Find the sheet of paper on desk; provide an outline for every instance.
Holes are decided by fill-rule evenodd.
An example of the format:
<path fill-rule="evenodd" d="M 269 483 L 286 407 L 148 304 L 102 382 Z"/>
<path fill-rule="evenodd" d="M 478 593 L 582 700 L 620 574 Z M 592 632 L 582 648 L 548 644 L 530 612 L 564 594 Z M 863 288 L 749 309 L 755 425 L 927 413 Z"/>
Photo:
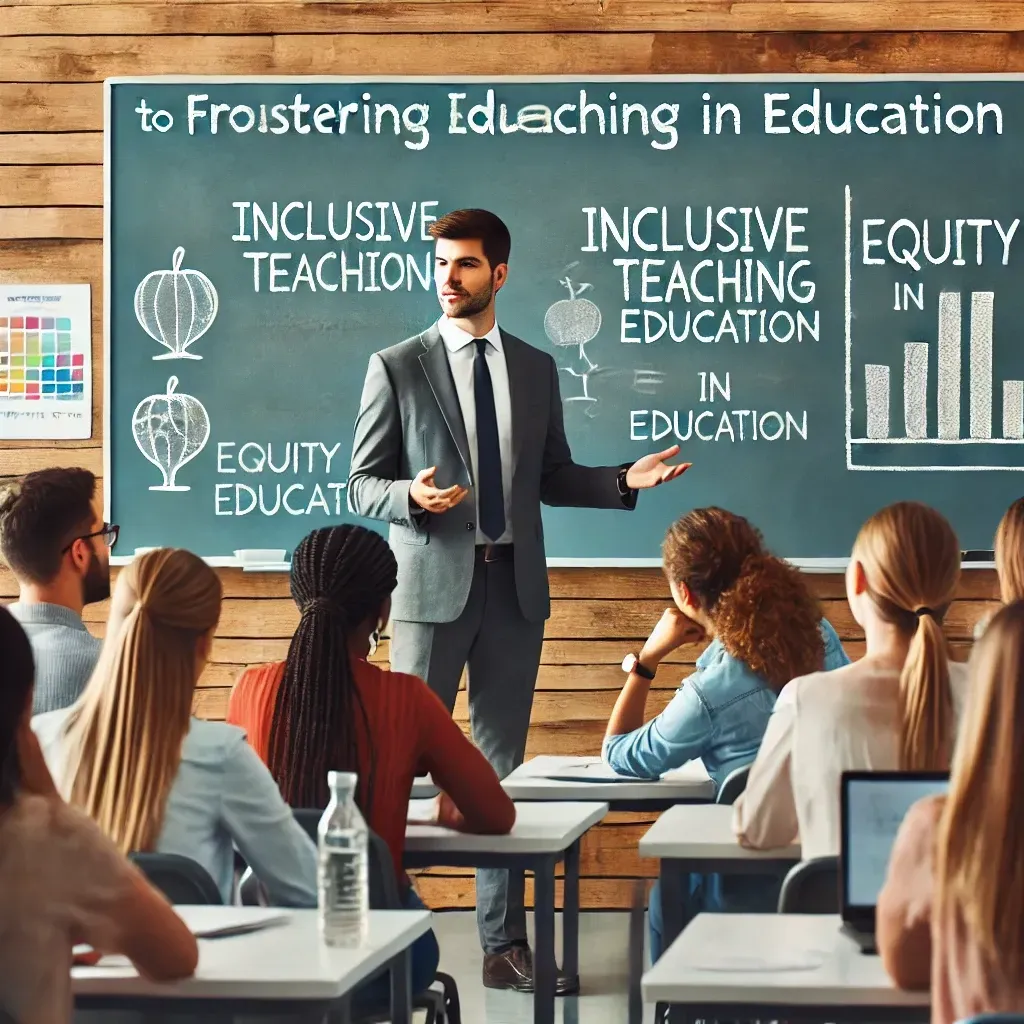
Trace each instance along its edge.
<path fill-rule="evenodd" d="M 288 919 L 288 913 L 273 909 L 257 912 L 251 908 L 209 907 L 190 906 L 186 913 L 180 914 L 196 938 L 217 938 L 244 934 L 282 923 Z"/>
<path fill-rule="evenodd" d="M 558 781 L 584 781 L 598 783 L 626 783 L 651 782 L 648 780 L 620 775 L 607 766 L 600 758 L 582 758 L 548 773 L 544 777 Z M 695 761 L 665 774 L 662 778 L 677 781 L 706 780 L 708 776 L 701 761 Z"/>

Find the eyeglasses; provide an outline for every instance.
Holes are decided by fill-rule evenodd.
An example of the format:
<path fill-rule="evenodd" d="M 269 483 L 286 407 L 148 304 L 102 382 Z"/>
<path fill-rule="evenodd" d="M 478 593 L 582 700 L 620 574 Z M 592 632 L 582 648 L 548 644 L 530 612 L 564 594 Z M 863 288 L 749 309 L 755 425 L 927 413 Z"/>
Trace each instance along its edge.
<path fill-rule="evenodd" d="M 68 552 L 77 540 L 86 540 L 96 537 L 102 537 L 108 548 L 113 548 L 118 538 L 119 532 L 119 525 L 116 524 L 104 523 L 101 529 L 87 534 L 78 536 L 62 549 L 62 554 Z"/>

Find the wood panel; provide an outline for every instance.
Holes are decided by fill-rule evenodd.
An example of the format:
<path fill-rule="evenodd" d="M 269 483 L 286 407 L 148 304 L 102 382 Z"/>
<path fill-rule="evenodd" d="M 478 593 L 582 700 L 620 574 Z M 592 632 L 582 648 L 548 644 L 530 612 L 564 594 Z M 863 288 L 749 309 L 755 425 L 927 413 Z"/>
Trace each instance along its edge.
<path fill-rule="evenodd" d="M 417 874 L 416 888 L 429 908 L 446 910 L 469 909 L 475 906 L 475 890 L 474 877 L 470 875 L 452 877 L 447 875 Z M 624 878 L 591 878 L 581 878 L 580 889 L 580 905 L 583 910 L 621 910 L 629 908 L 636 880 Z M 531 876 L 526 877 L 526 907 L 533 908 L 533 882 Z M 556 879 L 556 907 L 561 909 L 563 898 L 563 888 L 561 879 Z M 650 879 L 645 882 L 645 887 L 648 892 L 654 880 Z"/>
<path fill-rule="evenodd" d="M 645 638 L 665 607 L 662 602 L 640 600 L 628 601 L 583 600 L 555 601 L 544 633 L 547 638 L 619 638 L 624 641 Z M 260 636 L 266 638 L 290 638 L 298 622 L 298 611 L 290 600 L 269 598 L 257 600 L 228 598 L 223 602 L 219 634 L 230 637 Z M 954 601 L 945 618 L 946 631 L 951 639 L 971 639 L 975 624 L 998 607 L 996 601 Z M 827 600 L 821 603 L 825 615 L 843 639 L 858 639 L 862 634 L 844 600 Z M 106 617 L 106 605 L 91 605 L 85 611 L 86 622 L 100 621 Z"/>
<path fill-rule="evenodd" d="M 23 208 L 0 208 L 0 239 L 32 239 L 44 237 L 56 237 L 68 239 L 97 239 L 103 236 L 103 212 L 98 208 L 73 207 Z"/>
<path fill-rule="evenodd" d="M 873 31 L 909 30 L 1012 31 L 1024 29 L 1024 13 L 1018 0 L 725 0 L 559 0 L 501 0 L 500 9 L 480 0 L 413 0 L 346 0 L 316 3 L 231 1 L 111 3 L 107 0 L 54 3 L 50 0 L 5 0 L 0 5 L 0 35 L 93 34 L 108 36 L 143 34 L 199 35 L 212 34 L 264 35 L 276 32 L 316 34 L 411 32 L 443 34 L 576 31 L 601 32 L 756 31 L 769 27 L 777 31 Z"/>
<path fill-rule="evenodd" d="M 457 67 L 460 75 L 538 74 L 600 74 L 837 73 L 1016 71 L 1024 67 L 1024 37 L 1006 31 L 985 33 L 737 33 L 568 33 L 539 35 L 520 33 L 503 34 L 500 49 L 490 45 L 490 35 L 405 34 L 397 47 L 394 35 L 322 35 L 314 46 L 302 35 L 246 36 L 35 36 L 21 46 L 0 50 L 0 82 L 25 84 L 0 86 L 0 111 L 5 131 L 78 131 L 102 129 L 102 80 L 112 76 L 168 74 L 339 74 L 379 74 L 385 66 L 389 75 L 446 75 Z M 58 95 L 66 109 L 52 109 Z"/>
<path fill-rule="evenodd" d="M 21 166 L 0 166 L 0 193 L 6 207 L 41 207 L 46 206 L 101 207 L 103 202 L 103 172 L 101 166 L 59 166 L 43 165 Z"/>
<path fill-rule="evenodd" d="M 0 165 L 82 165 L 103 164 L 103 137 L 101 132 L 55 132 L 51 133 L 13 133 L 0 136 Z"/>
<path fill-rule="evenodd" d="M 657 569 L 631 569 L 553 568 L 548 571 L 551 597 L 556 602 L 579 598 L 635 602 L 639 599 L 655 602 L 663 608 L 671 601 L 663 573 Z M 289 598 L 289 575 L 285 572 L 245 572 L 239 569 L 217 569 L 226 597 Z M 956 596 L 961 600 L 998 600 L 998 580 L 993 570 L 964 570 Z M 814 573 L 804 577 L 812 593 L 821 600 L 845 599 L 844 577 L 838 573 L 820 574 Z M 17 585 L 12 573 L 0 563 L 0 599 L 17 594 Z M 680 648 L 681 658 L 675 660 L 691 661 L 703 648 L 700 644 Z M 589 643 L 583 652 L 587 662 L 593 662 L 592 651 L 604 649 Z M 573 648 L 565 648 L 566 654 L 561 663 L 579 663 L 581 659 L 572 656 Z M 68 449 L 68 457 L 72 457 L 80 449 Z M 112 578 L 116 579 L 119 569 L 112 567 Z M 607 663 L 622 661 L 620 655 Z"/>

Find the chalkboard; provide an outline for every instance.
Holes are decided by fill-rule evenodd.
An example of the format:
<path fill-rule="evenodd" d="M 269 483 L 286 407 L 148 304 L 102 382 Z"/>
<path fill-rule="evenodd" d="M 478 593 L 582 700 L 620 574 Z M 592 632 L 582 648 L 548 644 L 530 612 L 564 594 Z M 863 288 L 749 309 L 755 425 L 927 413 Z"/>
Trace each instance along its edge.
<path fill-rule="evenodd" d="M 577 462 L 623 463 L 679 440 L 693 468 L 679 483 L 642 495 L 635 513 L 544 509 L 548 556 L 596 564 L 656 558 L 666 525 L 689 507 L 715 503 L 751 517 L 780 555 L 804 559 L 844 557 L 863 518 L 887 502 L 916 497 L 949 515 L 964 547 L 987 548 L 1002 510 L 1021 493 L 1024 464 L 1024 229 L 1024 86 L 1017 76 L 571 79 L 134 79 L 107 82 L 107 514 L 121 525 L 122 555 L 142 545 L 182 545 L 213 559 L 243 548 L 293 548 L 310 529 L 351 519 L 344 497 L 354 419 L 369 354 L 426 329 L 440 314 L 432 280 L 430 222 L 453 207 L 488 207 L 507 221 L 513 240 L 509 280 L 498 301 L 499 324 L 557 359 L 568 436 Z"/>

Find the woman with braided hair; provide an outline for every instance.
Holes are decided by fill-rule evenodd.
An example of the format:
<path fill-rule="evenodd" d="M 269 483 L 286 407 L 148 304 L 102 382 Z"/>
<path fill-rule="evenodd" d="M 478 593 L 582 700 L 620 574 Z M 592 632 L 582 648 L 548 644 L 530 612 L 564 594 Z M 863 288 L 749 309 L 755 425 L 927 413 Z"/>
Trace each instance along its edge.
<path fill-rule="evenodd" d="M 221 608 L 221 584 L 214 570 L 188 551 L 163 548 L 138 557 L 118 576 L 101 659 L 79 701 L 73 707 L 36 716 L 32 723 L 55 781 L 73 804 L 87 813 L 124 853 L 147 851 L 185 856 L 205 867 L 228 904 L 234 896 L 234 848 L 239 849 L 275 905 L 307 907 L 317 906 L 316 848 L 289 810 L 267 768 L 247 745 L 243 731 L 226 723 L 192 718 L 194 691 L 207 660 Z"/>
<path fill-rule="evenodd" d="M 468 832 L 503 834 L 513 826 L 516 812 L 489 763 L 457 726 L 440 700 L 419 677 L 389 671 L 366 660 L 377 635 L 390 617 L 391 595 L 397 583 L 397 562 L 383 537 L 361 526 L 343 525 L 315 530 L 300 542 L 292 558 L 291 591 L 301 616 L 284 662 L 250 669 L 237 682 L 229 704 L 228 719 L 244 728 L 255 751 L 267 762 L 285 798 L 293 807 L 322 808 L 328 803 L 327 773 L 332 770 L 357 772 L 359 779 L 357 801 L 369 827 L 387 842 L 406 904 L 421 906 L 401 867 L 411 787 L 415 776 L 429 771 L 442 791 L 435 806 L 437 823 Z M 435 943 L 433 963 L 428 972 L 419 950 L 414 948 L 414 986 L 427 987 L 438 964 Z"/>

